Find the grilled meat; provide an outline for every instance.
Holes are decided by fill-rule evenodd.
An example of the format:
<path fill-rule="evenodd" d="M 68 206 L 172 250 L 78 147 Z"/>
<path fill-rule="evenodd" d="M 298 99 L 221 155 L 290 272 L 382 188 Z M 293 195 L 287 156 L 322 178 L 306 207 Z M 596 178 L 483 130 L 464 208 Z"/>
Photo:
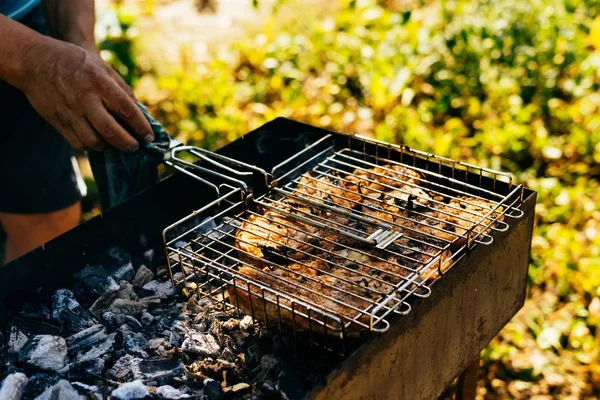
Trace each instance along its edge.
<path fill-rule="evenodd" d="M 352 175 L 342 176 L 330 173 L 305 174 L 297 180 L 297 186 L 288 196 L 278 200 L 271 200 L 277 211 L 269 207 L 247 216 L 236 233 L 236 247 L 244 264 L 238 268 L 239 274 L 258 284 L 228 289 L 240 308 L 249 313 L 252 309 L 256 318 L 265 317 L 271 325 L 277 320 L 285 325 L 308 330 L 308 306 L 322 309 L 346 319 L 368 324 L 368 309 L 400 287 L 405 291 L 413 291 L 426 282 L 436 279 L 450 267 L 452 253 L 464 243 L 467 230 L 489 212 L 484 225 L 501 217 L 502 208 L 495 210 L 492 202 L 473 197 L 448 197 L 422 186 L 423 176 L 412 169 L 396 165 L 368 169 L 358 168 Z M 365 238 L 385 225 L 404 234 L 383 250 L 339 232 L 344 230 Z M 490 231 L 478 226 L 473 229 L 473 236 Z M 292 308 L 305 318 L 295 318 Z M 274 290 L 261 291 L 259 284 Z M 275 304 L 283 306 L 283 315 Z M 288 294 L 278 298 L 276 292 Z"/>

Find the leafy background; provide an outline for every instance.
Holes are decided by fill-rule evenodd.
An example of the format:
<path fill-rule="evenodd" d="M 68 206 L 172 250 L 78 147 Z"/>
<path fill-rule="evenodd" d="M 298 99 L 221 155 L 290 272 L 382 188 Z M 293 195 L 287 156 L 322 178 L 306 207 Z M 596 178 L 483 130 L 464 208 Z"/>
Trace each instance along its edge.
<path fill-rule="evenodd" d="M 315 10 L 306 9 L 300 1 L 275 2 L 269 16 L 228 46 L 218 46 L 202 64 L 190 61 L 189 49 L 182 48 L 177 62 L 165 68 L 158 57 L 149 62 L 138 62 L 152 46 L 136 33 L 136 23 L 143 16 L 127 11 L 119 4 L 108 9 L 99 40 L 105 58 L 114 65 L 134 88 L 137 95 L 178 140 L 213 150 L 280 115 L 343 132 L 360 133 L 484 166 L 513 172 L 517 180 L 536 190 L 539 196 L 530 268 L 528 297 L 525 307 L 482 352 L 478 398 L 599 399 L 600 393 L 600 54 L 600 3 L 592 0 L 427 0 L 415 1 L 387 0 L 325 1 Z M 93 182 L 89 181 L 92 192 L 87 201 L 87 212 L 94 212 Z M 153 18 L 151 1 L 145 1 L 144 18 Z"/>

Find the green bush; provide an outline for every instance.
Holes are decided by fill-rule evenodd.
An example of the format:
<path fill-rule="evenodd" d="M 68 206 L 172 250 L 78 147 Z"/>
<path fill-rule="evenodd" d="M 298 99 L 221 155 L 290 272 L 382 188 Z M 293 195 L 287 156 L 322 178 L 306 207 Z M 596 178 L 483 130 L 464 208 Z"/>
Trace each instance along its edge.
<path fill-rule="evenodd" d="M 483 352 L 486 397 L 528 398 L 534 394 L 583 397 L 600 395 L 600 184 L 600 54 L 589 45 L 589 32 L 600 28 L 593 18 L 600 12 L 600 3 L 590 0 L 547 0 L 429 1 L 404 11 L 393 11 L 378 4 L 394 1 L 343 1 L 329 19 L 308 21 L 298 18 L 294 23 L 278 24 L 276 14 L 260 33 L 238 42 L 203 66 L 182 64 L 180 70 L 168 76 L 157 76 L 149 70 L 140 77 L 136 91 L 171 132 L 184 142 L 214 149 L 280 115 L 343 132 L 370 134 L 382 139 L 493 168 L 507 170 L 539 193 L 530 272 L 530 292 L 526 307 Z"/>

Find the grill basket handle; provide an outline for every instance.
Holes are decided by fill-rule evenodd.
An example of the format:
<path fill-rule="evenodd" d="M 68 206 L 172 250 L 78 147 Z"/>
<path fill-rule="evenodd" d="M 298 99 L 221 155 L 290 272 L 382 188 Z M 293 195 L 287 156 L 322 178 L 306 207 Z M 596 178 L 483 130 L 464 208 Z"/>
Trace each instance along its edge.
<path fill-rule="evenodd" d="M 246 193 L 250 192 L 249 186 L 240 178 L 250 177 L 255 173 L 262 175 L 265 180 L 265 184 L 269 186 L 273 177 L 262 169 L 258 167 L 194 146 L 179 146 L 170 149 L 165 156 L 165 163 L 179 171 L 214 188 L 219 196 L 219 188 L 215 185 L 209 182 L 197 175 L 190 172 L 192 170 L 215 177 L 219 179 L 227 181 L 243 189 Z M 225 174 L 203 165 L 187 161 L 180 156 L 186 154 L 200 161 L 204 164 L 225 171 Z M 240 170 L 245 169 L 246 171 Z"/>

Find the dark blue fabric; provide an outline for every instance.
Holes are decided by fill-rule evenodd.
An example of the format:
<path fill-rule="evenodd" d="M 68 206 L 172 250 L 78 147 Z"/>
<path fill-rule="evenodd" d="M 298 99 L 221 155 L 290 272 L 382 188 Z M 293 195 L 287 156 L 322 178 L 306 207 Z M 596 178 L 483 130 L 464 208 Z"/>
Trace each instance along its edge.
<path fill-rule="evenodd" d="M 17 20 L 24 16 L 39 4 L 40 4 L 40 0 L 0 0 L 0 13 L 12 19 Z"/>
<path fill-rule="evenodd" d="M 104 211 L 117 205 L 143 190 L 159 182 L 158 166 L 163 160 L 165 152 L 169 148 L 170 138 L 160 123 L 153 119 L 143 105 L 137 104 L 151 124 L 156 140 L 152 143 L 140 142 L 140 148 L 136 152 L 130 153 L 121 152 L 115 149 L 109 149 L 103 152 L 89 151 L 88 156 L 97 186 L 100 197 L 101 206 Z"/>
<path fill-rule="evenodd" d="M 71 148 L 62 136 L 35 111 L 23 93 L 6 82 L 0 81 L 0 120 L 2 124 L 0 131 L 0 212 L 19 214 L 46 213 L 64 209 L 81 199 L 85 187 L 76 170 Z M 48 34 L 42 7 L 38 6 L 18 21 L 24 25 L 42 34 Z M 4 8 L 6 0 L 0 0 L 0 5 Z"/>

